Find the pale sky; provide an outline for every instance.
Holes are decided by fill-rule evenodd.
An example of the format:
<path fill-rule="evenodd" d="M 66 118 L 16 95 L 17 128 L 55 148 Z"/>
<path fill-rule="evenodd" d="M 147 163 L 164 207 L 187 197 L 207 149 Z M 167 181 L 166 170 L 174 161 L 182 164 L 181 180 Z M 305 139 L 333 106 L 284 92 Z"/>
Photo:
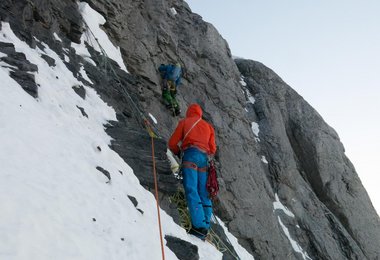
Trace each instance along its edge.
<path fill-rule="evenodd" d="M 233 55 L 262 62 L 273 70 L 319 112 L 326 122 L 337 131 L 346 150 L 346 154 L 354 165 L 379 215 L 380 213 L 380 164 L 380 57 L 380 0 L 329 0 L 312 1 L 308 0 L 237 0 L 231 1 L 209 0 L 186 0 L 193 12 L 200 14 L 204 20 L 213 24 L 229 44 Z"/>

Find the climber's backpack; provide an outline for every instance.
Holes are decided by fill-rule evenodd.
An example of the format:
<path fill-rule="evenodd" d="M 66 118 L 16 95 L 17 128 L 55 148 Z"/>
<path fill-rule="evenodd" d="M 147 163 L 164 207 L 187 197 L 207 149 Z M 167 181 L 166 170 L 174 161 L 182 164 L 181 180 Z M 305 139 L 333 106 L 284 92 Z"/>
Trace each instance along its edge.
<path fill-rule="evenodd" d="M 177 84 L 180 77 L 181 77 L 182 69 L 179 65 L 167 64 L 169 65 L 161 64 L 158 69 L 158 70 L 160 73 L 162 79 L 170 80 L 171 81 L 176 83 Z"/>
<path fill-rule="evenodd" d="M 219 190 L 219 186 L 217 178 L 217 174 L 214 160 L 212 160 L 209 162 L 208 173 L 208 177 L 206 185 L 207 190 L 209 193 L 211 199 L 213 199 L 217 194 Z"/>

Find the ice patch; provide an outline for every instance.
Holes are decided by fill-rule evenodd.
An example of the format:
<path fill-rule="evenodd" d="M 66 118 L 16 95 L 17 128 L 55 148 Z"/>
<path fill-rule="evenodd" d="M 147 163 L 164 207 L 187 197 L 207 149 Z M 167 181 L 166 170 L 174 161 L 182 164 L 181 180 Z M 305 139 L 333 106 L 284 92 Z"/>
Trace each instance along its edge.
<path fill-rule="evenodd" d="M 281 210 L 287 215 L 290 217 L 294 218 L 295 217 L 293 213 L 285 206 L 281 203 L 277 194 L 276 192 L 275 197 L 275 202 L 273 202 L 273 206 L 274 210 L 273 211 L 277 210 L 277 209 Z"/>
<path fill-rule="evenodd" d="M 246 87 L 247 85 L 246 81 L 245 83 L 243 76 L 239 82 L 243 87 Z"/>
<path fill-rule="evenodd" d="M 254 104 L 255 102 L 255 100 L 253 96 L 251 95 L 247 97 L 249 98 L 248 99 L 250 103 Z"/>
<path fill-rule="evenodd" d="M 301 247 L 290 235 L 290 233 L 288 229 L 282 222 L 280 216 L 277 216 L 279 223 L 285 234 L 289 240 L 294 250 L 302 255 L 303 259 L 311 259 L 307 254 Z M 282 211 L 288 216 L 294 218 L 295 216 L 289 209 L 280 202 L 277 192 L 275 195 L 275 202 L 273 202 L 273 206 L 274 210 L 273 211 L 277 210 L 281 210 Z M 296 225 L 297 228 L 300 228 L 299 225 Z"/>
<path fill-rule="evenodd" d="M 94 66 L 98 66 L 97 65 L 92 59 L 88 57 L 84 57 L 84 61 L 85 60 Z"/>
<path fill-rule="evenodd" d="M 175 8 L 173 7 L 169 9 L 171 10 L 170 11 L 172 15 L 172 16 L 176 16 L 177 14 L 177 12 Z"/>
<path fill-rule="evenodd" d="M 288 229 L 282 222 L 280 217 L 278 215 L 278 219 L 279 223 L 288 239 L 289 240 L 294 251 L 301 254 L 303 258 L 303 259 L 308 260 L 312 260 L 308 255 L 301 247 L 290 235 L 290 233 Z"/>
<path fill-rule="evenodd" d="M 255 99 L 251 93 L 246 87 L 245 89 L 245 93 L 249 103 L 253 104 L 255 103 Z"/>
<path fill-rule="evenodd" d="M 159 123 L 158 122 L 156 118 L 150 113 L 149 114 L 150 118 L 152 119 L 155 124 Z"/>
<path fill-rule="evenodd" d="M 69 63 L 70 61 L 70 60 L 68 56 L 64 54 L 64 58 L 65 62 Z"/>
<path fill-rule="evenodd" d="M 239 259 L 246 260 L 250 259 L 254 259 L 254 257 L 248 253 L 246 249 L 241 246 L 238 242 L 237 238 L 232 235 L 228 230 L 225 223 L 217 217 L 214 215 L 216 218 L 218 220 L 214 222 L 217 223 L 222 223 L 221 227 L 222 227 L 228 239 L 231 243 L 234 249 L 238 255 L 239 257 Z"/>
<path fill-rule="evenodd" d="M 89 82 L 89 83 L 93 84 L 93 83 L 88 76 L 86 72 L 87 71 L 85 71 L 83 66 L 81 66 L 79 72 L 81 74 L 82 78 Z"/>
<path fill-rule="evenodd" d="M 263 163 L 268 164 L 268 161 L 267 161 L 265 156 L 263 156 L 262 155 L 261 160 Z"/>
<path fill-rule="evenodd" d="M 259 126 L 256 122 L 252 122 L 251 125 L 252 132 L 254 133 L 255 137 L 257 137 L 258 140 L 259 138 L 258 139 L 259 133 Z"/>
<path fill-rule="evenodd" d="M 55 39 L 56 40 L 62 42 L 61 38 L 54 32 L 53 35 Z"/>
<path fill-rule="evenodd" d="M 76 54 L 85 58 L 90 58 L 91 60 L 91 56 L 87 49 L 85 45 L 81 43 L 82 44 L 78 44 L 73 42 L 71 43 L 71 47 L 75 49 Z"/>

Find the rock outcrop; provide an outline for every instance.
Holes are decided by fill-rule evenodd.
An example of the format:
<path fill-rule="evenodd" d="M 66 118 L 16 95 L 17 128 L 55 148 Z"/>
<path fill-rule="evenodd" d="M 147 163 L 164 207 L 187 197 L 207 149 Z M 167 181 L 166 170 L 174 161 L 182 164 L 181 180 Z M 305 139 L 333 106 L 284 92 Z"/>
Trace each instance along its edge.
<path fill-rule="evenodd" d="M 380 240 L 379 219 L 352 165 L 344 153 L 344 148 L 336 132 L 326 124 L 319 114 L 299 95 L 284 82 L 271 70 L 258 62 L 243 60 L 235 60 L 245 80 L 247 89 L 253 94 L 255 99 L 253 109 L 250 113 L 254 114 L 253 118 L 258 122 L 260 129 L 259 133 L 261 152 L 269 160 L 267 177 L 270 181 L 273 191 L 277 193 L 280 199 L 294 214 L 293 225 L 287 227 L 295 237 L 307 240 L 307 251 L 318 259 L 375 259 L 379 257 L 379 251 L 378 244 Z"/>
<path fill-rule="evenodd" d="M 185 69 L 183 85 L 179 87 L 178 99 L 184 111 L 189 103 L 198 102 L 205 109 L 204 117 L 213 124 L 216 130 L 218 150 L 216 158 L 218 164 L 221 190 L 215 205 L 216 214 L 226 222 L 230 230 L 244 247 L 258 259 L 380 259 L 380 224 L 379 219 L 352 165 L 344 153 L 344 149 L 335 131 L 327 125 L 314 109 L 272 71 L 258 62 L 243 60 L 233 60 L 228 45 L 213 26 L 203 21 L 201 17 L 193 13 L 184 1 L 130 0 L 85 0 L 89 5 L 105 17 L 104 30 L 115 45 L 120 46 L 129 74 L 119 68 L 116 62 L 106 58 L 89 46 L 88 47 L 96 66 L 77 56 L 70 42 L 79 42 L 82 32 L 86 30 L 75 1 L 41 0 L 3 0 L 0 4 L 0 16 L 2 21 L 9 21 L 16 35 L 32 46 L 40 46 L 42 41 L 63 58 L 64 53 L 71 60 L 66 64 L 83 84 L 95 88 L 104 100 L 117 111 L 118 122 L 110 122 L 106 130 L 114 139 L 111 146 L 134 170 L 142 185 L 151 190 L 152 186 L 150 148 L 150 138 L 144 129 L 144 123 L 136 117 L 137 110 L 145 115 L 152 113 L 159 123 L 154 127 L 162 138 L 157 141 L 156 154 L 160 184 L 160 197 L 166 211 L 177 219 L 176 210 L 170 204 L 169 197 L 180 186 L 170 172 L 170 167 L 166 158 L 166 141 L 179 119 L 172 117 L 161 102 L 161 91 L 157 67 L 162 63 L 179 61 Z M 12 46 L 0 43 L 0 51 L 8 55 L 1 60 L 11 66 L 15 64 L 26 64 L 20 55 L 15 55 Z M 82 78 L 78 73 L 82 63 L 93 84 Z M 72 87 L 84 99 L 85 94 L 80 86 Z M 58 34 L 62 41 L 55 40 L 54 33 Z M 170 12 L 171 7 L 176 9 L 176 16 Z M 170 243 L 181 243 L 173 238 Z M 31 94 L 37 96 L 37 90 Z"/>

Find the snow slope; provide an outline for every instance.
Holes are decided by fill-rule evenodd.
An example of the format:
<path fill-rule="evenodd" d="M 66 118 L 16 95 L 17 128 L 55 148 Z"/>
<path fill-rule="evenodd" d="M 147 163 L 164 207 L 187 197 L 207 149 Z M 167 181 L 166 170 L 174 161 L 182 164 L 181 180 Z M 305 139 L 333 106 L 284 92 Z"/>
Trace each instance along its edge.
<path fill-rule="evenodd" d="M 130 167 L 113 151 L 109 148 L 110 138 L 105 132 L 103 125 L 109 120 L 116 120 L 115 111 L 100 99 L 99 95 L 91 88 L 85 86 L 86 96 L 84 100 L 75 93 L 72 86 L 81 84 L 67 68 L 59 56 L 46 45 L 44 50 L 31 48 L 16 37 L 7 23 L 2 23 L 0 41 L 14 43 L 17 52 L 22 52 L 30 62 L 38 66 L 38 72 L 34 73 L 36 83 L 39 84 L 37 100 L 31 97 L 8 75 L 11 68 L 0 65 L 0 144 L 0 163 L 1 167 L 0 198 L 1 211 L 0 218 L 0 259 L 161 259 L 161 253 L 154 196 L 142 187 Z M 189 235 L 164 212 L 160 211 L 164 234 L 176 236 L 198 246 L 199 259 L 222 259 L 222 254 L 211 245 Z M 41 56 L 43 53 L 55 59 L 56 65 L 51 68 Z M 165 247 L 166 259 L 178 259 L 169 249 Z M 111 182 L 103 173 L 95 168 L 100 167 L 110 172 Z M 128 195 L 135 197 L 138 202 L 137 208 L 141 210 L 143 214 L 135 208 Z M 87 4 L 81 4 L 84 14 L 92 12 Z M 89 118 L 83 116 L 78 107 L 83 107 Z M 238 248 L 237 253 L 245 250 Z M 85 76 L 83 68 L 80 73 Z"/>

